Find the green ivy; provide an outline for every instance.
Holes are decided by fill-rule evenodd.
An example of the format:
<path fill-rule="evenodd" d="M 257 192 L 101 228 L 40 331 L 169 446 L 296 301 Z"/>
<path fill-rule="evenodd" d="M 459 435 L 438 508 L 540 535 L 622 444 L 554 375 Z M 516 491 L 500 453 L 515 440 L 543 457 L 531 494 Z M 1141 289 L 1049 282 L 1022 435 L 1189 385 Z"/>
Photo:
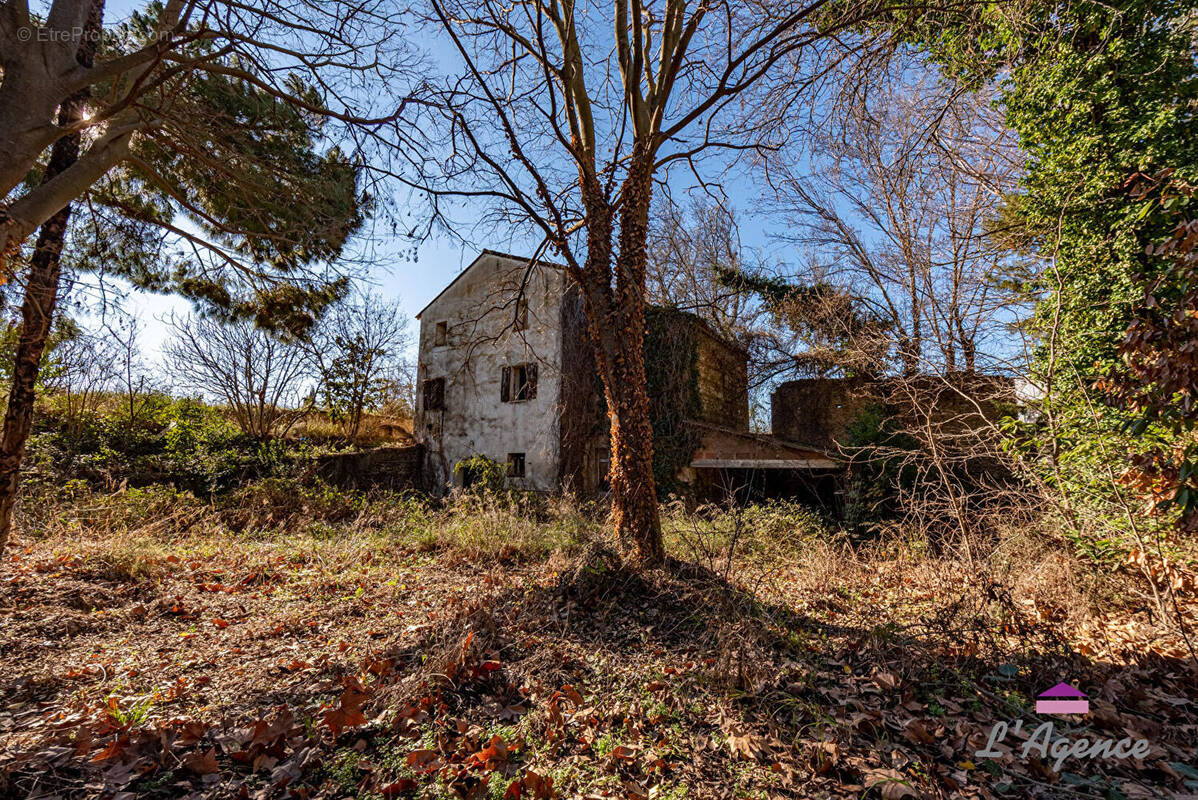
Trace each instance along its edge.
<path fill-rule="evenodd" d="M 659 492 L 664 494 L 676 488 L 676 475 L 690 464 L 701 442 L 700 432 L 685 422 L 698 418 L 700 410 L 698 339 L 695 326 L 700 323 L 693 316 L 676 310 L 648 307 L 646 313 L 645 364 L 650 404 L 650 418 L 654 436 L 653 473 Z"/>
<path fill-rule="evenodd" d="M 454 466 L 454 474 L 456 481 L 460 484 L 464 483 L 463 478 L 467 475 L 472 475 L 472 481 L 470 487 L 472 491 L 496 493 L 505 491 L 507 487 L 507 466 L 484 455 L 477 454 L 459 461 Z"/>
<path fill-rule="evenodd" d="M 1016 133 L 1028 163 L 1019 194 L 1009 198 L 1000 223 L 1013 245 L 1038 253 L 1045 267 L 1021 285 L 1038 303 L 1029 330 L 1041 343 L 1033 365 L 1054 423 L 1022 426 L 1020 447 L 1044 467 L 1044 477 L 1104 532 L 1127 524 L 1111 476 L 1122 473 L 1131 455 L 1160 442 L 1165 431 L 1146 427 L 1132 431 L 1129 416 L 1106 404 L 1095 384 L 1125 370 L 1117 349 L 1144 296 L 1145 287 L 1169 278 L 1164 261 L 1147 257 L 1146 246 L 1164 237 L 1175 223 L 1152 196 L 1136 196 L 1127 189 L 1139 175 L 1156 175 L 1172 169 L 1178 182 L 1198 183 L 1198 133 L 1194 113 L 1198 97 L 1193 3 L 1176 0 L 1118 0 L 1112 3 L 1038 1 L 1015 8 L 996 4 L 980 4 L 967 22 L 929 21 L 921 42 L 952 75 L 973 84 L 996 82 L 1007 123 Z"/>

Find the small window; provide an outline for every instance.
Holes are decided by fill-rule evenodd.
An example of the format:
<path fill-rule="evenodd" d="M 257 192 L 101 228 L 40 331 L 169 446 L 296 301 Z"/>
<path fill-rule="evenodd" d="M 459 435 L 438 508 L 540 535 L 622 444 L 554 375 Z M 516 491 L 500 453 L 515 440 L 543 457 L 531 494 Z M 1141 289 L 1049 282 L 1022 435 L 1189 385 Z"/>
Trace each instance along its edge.
<path fill-rule="evenodd" d="M 434 337 L 434 346 L 443 346 L 447 344 L 448 323 L 445 321 L 440 321 L 435 324 Z"/>
<path fill-rule="evenodd" d="M 516 331 L 523 331 L 528 329 L 528 302 L 526 297 L 522 294 L 517 299 L 515 320 L 514 327 Z"/>
<path fill-rule="evenodd" d="M 537 395 L 538 366 L 534 363 L 528 363 L 508 366 L 504 366 L 501 371 L 501 402 L 516 402 L 534 399 Z"/>
<path fill-rule="evenodd" d="M 596 485 L 599 490 L 606 491 L 610 489 L 610 450 L 607 448 L 596 448 Z"/>
<path fill-rule="evenodd" d="M 521 478 L 525 477 L 525 453 L 521 452 L 517 453 L 508 453 L 507 458 L 507 477 Z"/>
<path fill-rule="evenodd" d="M 444 410 L 445 404 L 444 396 L 445 380 L 443 377 L 423 381 L 423 406 L 425 411 L 435 411 Z"/>

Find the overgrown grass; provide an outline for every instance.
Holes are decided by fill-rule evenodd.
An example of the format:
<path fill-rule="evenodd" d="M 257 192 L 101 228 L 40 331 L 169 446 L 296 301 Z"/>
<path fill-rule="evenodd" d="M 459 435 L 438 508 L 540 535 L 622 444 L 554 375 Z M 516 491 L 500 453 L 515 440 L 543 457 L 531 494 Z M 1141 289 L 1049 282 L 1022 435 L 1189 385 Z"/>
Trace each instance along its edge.
<path fill-rule="evenodd" d="M 789 562 L 818 543 L 833 541 L 840 537 L 838 529 L 814 511 L 798 503 L 789 501 L 774 501 L 745 507 L 706 505 L 690 510 L 681 502 L 673 501 L 663 509 L 663 534 L 669 551 L 684 559 L 694 561 L 714 570 L 721 565 L 727 567 L 729 559 L 747 559 L 757 564 Z"/>
<path fill-rule="evenodd" d="M 1089 659 L 1106 664 L 1143 653 L 1146 624 L 1107 626 L 1136 637 L 1111 646 L 1111 636 L 1080 635 L 1114 608 L 1096 604 L 1082 561 L 1048 531 L 1014 527 L 955 548 L 937 545 L 914 529 L 891 529 L 871 539 L 853 538 L 801 506 L 782 502 L 744 508 L 666 506 L 661 519 L 671 557 L 686 562 L 643 571 L 614 562 L 604 508 L 552 497 L 516 493 L 456 494 L 441 502 L 404 493 L 365 493 L 271 478 L 212 499 L 161 488 L 101 493 L 80 483 L 26 498 L 10 589 L 22 607 L 56 607 L 45 621 L 16 617 L 8 639 L 10 674 L 45 657 L 62 708 L 81 702 L 102 710 L 116 727 L 153 725 L 168 719 L 262 719 L 281 701 L 301 710 L 295 724 L 328 748 L 315 779 L 350 794 L 410 777 L 422 780 L 430 796 L 449 785 L 408 769 L 412 749 L 435 749 L 450 763 L 469 733 L 471 755 L 494 735 L 522 743 L 512 763 L 551 777 L 564 797 L 620 789 L 624 774 L 639 769 L 658 797 L 684 798 L 687 787 L 734 787 L 745 796 L 772 796 L 782 779 L 775 762 L 824 775 L 840 751 L 856 760 L 905 749 L 922 755 L 903 764 L 958 763 L 977 747 L 961 738 L 951 758 L 936 744 L 894 737 L 895 726 L 859 725 L 861 708 L 908 718 L 913 706 L 930 732 L 957 713 L 1007 714 L 1011 668 L 1030 676 L 1051 657 L 1068 666 L 1081 646 L 1098 648 Z M 342 678 L 354 675 L 377 691 L 370 714 L 427 698 L 430 719 L 406 718 L 400 739 L 389 729 L 328 738 L 318 711 L 334 707 Z M 566 683 L 584 698 L 548 709 L 546 698 L 568 697 Z M 71 649 L 42 647 L 38 642 L 62 635 Z M 676 766 L 656 774 L 644 765 L 659 760 Z M 506 791 L 511 774 L 485 788 Z M 222 769 L 234 770 L 228 752 L 220 749 Z M 54 685 L 45 678 L 30 685 L 46 693 Z M 1179 646 L 1150 631 L 1174 655 Z"/>
<path fill-rule="evenodd" d="M 96 559 L 97 568 L 131 579 L 154 577 L 169 554 L 210 548 L 215 540 L 230 548 L 259 549 L 266 545 L 287 552 L 304 551 L 347 561 L 391 548 L 440 553 L 473 561 L 517 561 L 544 558 L 556 551 L 570 554 L 604 532 L 603 518 L 596 510 L 566 499 L 528 494 L 456 494 L 441 502 L 410 493 L 346 491 L 323 483 L 307 484 L 288 479 L 270 478 L 251 483 L 224 497 L 201 499 L 188 492 L 159 486 L 105 493 L 79 482 L 21 498 L 18 533 L 21 537 L 59 541 L 77 556 Z"/>
<path fill-rule="evenodd" d="M 26 539 L 51 539 L 57 551 L 83 561 L 97 574 L 132 582 L 152 580 L 176 568 L 180 558 L 236 552 L 249 561 L 275 559 L 346 579 L 385 576 L 386 566 L 432 555 L 482 564 L 533 562 L 558 552 L 567 558 L 597 543 L 609 546 L 605 508 L 560 497 L 515 493 L 457 493 L 440 502 L 410 493 L 367 493 L 273 477 L 251 483 L 226 496 L 202 499 L 188 492 L 158 486 L 104 493 L 78 481 L 22 498 L 18 534 Z M 799 586 L 829 606 L 871 604 L 879 581 L 888 584 L 887 600 L 921 612 L 932 608 L 927 587 L 939 587 L 936 604 L 953 597 L 971 599 L 958 604 L 957 615 L 969 612 L 1002 625 L 1008 612 L 1080 627 L 1093 610 L 1136 595 L 1113 588 L 1128 575 L 1101 574 L 1044 531 L 1015 526 L 953 549 L 934 549 L 918 531 L 896 529 L 869 540 L 854 539 L 814 512 L 796 503 L 778 502 L 742 508 L 664 506 L 661 524 L 670 555 L 705 568 L 724 579 L 775 596 Z"/>

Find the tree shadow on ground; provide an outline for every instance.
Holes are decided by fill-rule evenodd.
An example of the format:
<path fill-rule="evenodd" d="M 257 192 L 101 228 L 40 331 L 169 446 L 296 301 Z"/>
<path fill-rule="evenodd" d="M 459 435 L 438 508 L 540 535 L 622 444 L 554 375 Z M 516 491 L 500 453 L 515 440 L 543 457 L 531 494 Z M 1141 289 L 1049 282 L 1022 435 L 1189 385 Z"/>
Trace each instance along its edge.
<path fill-rule="evenodd" d="M 1148 654 L 1132 665 L 1096 661 L 1035 626 L 998 632 L 967 603 L 904 628 L 881 613 L 832 619 L 846 599 L 830 596 L 822 607 L 801 611 L 705 566 L 675 559 L 654 570 L 631 569 L 610 551 L 594 546 L 574 559 L 533 566 L 479 594 L 418 637 L 326 668 L 319 677 L 266 688 L 256 707 L 260 722 L 188 730 L 186 721 L 151 729 L 133 725 L 107 731 L 90 751 L 81 744 L 79 729 L 61 728 L 32 759 L 0 776 L 0 795 L 26 796 L 39 787 L 67 797 L 89 797 L 129 790 L 140 796 L 276 797 L 417 796 L 434 786 L 467 799 L 491 789 L 492 776 L 519 783 L 526 768 L 554 775 L 559 790 L 640 800 L 685 791 L 688 797 L 1171 797 L 1191 792 L 1198 686 L 1187 663 Z M 1090 715 L 1055 718 L 1056 732 L 1074 738 L 1148 738 L 1154 750 L 1146 760 L 1074 760 L 1054 771 L 1051 757 L 1021 757 L 1022 740 L 1008 739 L 1002 758 L 978 758 L 995 723 L 1023 720 L 1025 733 L 1048 719 L 1034 714 L 1035 695 L 1060 681 L 1071 682 L 1091 695 Z M 522 743 L 500 758 L 488 732 L 498 730 Z M 95 760 L 113 741 L 127 748 L 108 760 Z M 520 784 L 514 797 L 536 797 L 540 789 Z M 991 587 L 990 603 L 1003 601 L 1001 587 Z"/>
<path fill-rule="evenodd" d="M 1150 653 L 1130 665 L 1093 660 L 1047 630 L 1011 619 L 1000 633 L 968 609 L 921 621 L 917 634 L 882 617 L 841 625 L 764 598 L 707 567 L 675 559 L 653 571 L 630 569 L 609 552 L 595 549 L 545 584 L 497 593 L 429 638 L 432 652 L 460 654 L 463 636 L 503 664 L 508 685 L 594 687 L 619 705 L 623 693 L 668 697 L 674 684 L 690 707 L 687 721 L 699 737 L 725 741 L 721 767 L 706 765 L 698 773 L 716 784 L 736 774 L 739 762 L 756 761 L 789 777 L 769 787 L 770 796 L 852 795 L 874 787 L 885 797 L 917 796 L 1110 797 L 1185 796 L 1198 788 L 1194 749 L 1198 685 L 1191 663 Z M 1145 760 L 1068 758 L 1054 771 L 1054 758 L 1033 745 L 1023 758 L 1023 740 L 1043 722 L 1054 722 L 1054 737 L 1100 739 L 1147 738 L 1153 750 Z M 1059 682 L 1073 683 L 1090 695 L 1091 713 L 1066 717 L 1035 714 L 1035 696 Z M 1023 722 L 1023 739 L 1011 737 L 998 745 L 1002 758 L 978 758 L 996 722 Z M 1002 587 L 988 587 L 992 603 L 1004 600 Z"/>

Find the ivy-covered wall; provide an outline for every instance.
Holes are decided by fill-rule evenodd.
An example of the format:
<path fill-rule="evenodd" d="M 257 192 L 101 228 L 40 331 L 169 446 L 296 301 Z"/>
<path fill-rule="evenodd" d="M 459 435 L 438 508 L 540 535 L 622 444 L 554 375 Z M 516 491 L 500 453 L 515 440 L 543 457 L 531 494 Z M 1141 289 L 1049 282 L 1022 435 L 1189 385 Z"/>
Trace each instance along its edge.
<path fill-rule="evenodd" d="M 651 421 L 654 433 L 654 475 L 660 491 L 671 491 L 680 470 L 689 465 L 702 440 L 698 430 L 686 423 L 693 419 L 738 430 L 748 429 L 747 357 L 739 348 L 718 338 L 695 315 L 673 309 L 650 307 L 646 310 L 645 354 Z M 567 334 L 563 336 L 565 375 L 563 383 L 561 435 L 562 483 L 583 494 L 597 490 L 596 450 L 607 447 L 608 427 L 602 389 L 587 345 L 580 313 L 565 313 L 562 321 Z"/>
<path fill-rule="evenodd" d="M 654 476 L 659 492 L 667 492 L 672 489 L 677 473 L 689 464 L 700 443 L 700 436 L 694 428 L 685 424 L 687 420 L 698 419 L 701 415 L 699 334 L 692 317 L 682 312 L 650 307 L 646 312 L 645 364 L 650 404 L 650 413 L 654 436 Z"/>

